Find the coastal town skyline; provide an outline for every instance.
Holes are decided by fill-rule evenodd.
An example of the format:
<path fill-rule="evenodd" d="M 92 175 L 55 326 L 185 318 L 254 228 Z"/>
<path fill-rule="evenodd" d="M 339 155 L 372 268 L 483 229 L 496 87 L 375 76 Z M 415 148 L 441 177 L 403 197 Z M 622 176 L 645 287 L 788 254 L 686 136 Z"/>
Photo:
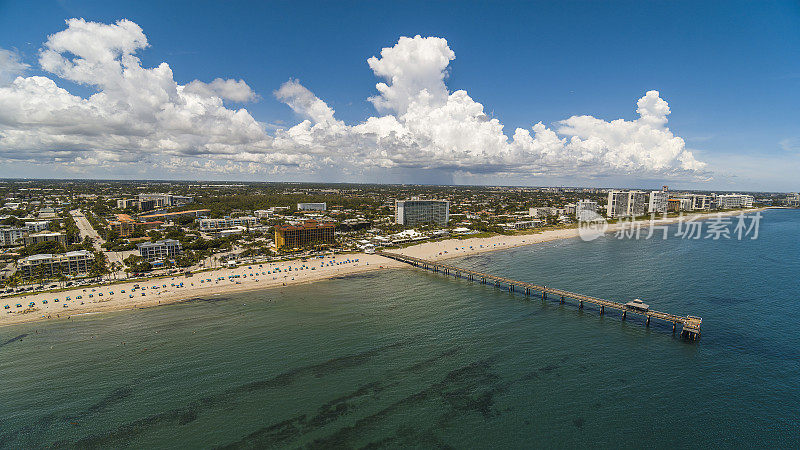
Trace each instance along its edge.
<path fill-rule="evenodd" d="M 633 190 L 590 188 L 293 183 L 46 180 L 0 180 L 0 260 L 7 262 L 0 268 L 0 295 L 15 297 L 74 285 L 168 276 L 185 271 L 187 275 L 223 266 L 234 268 L 243 263 L 304 260 L 342 253 L 362 252 L 367 255 L 409 245 L 424 248 L 424 243 L 442 241 L 457 248 L 460 240 L 494 235 L 492 245 L 478 244 L 478 248 L 496 249 L 552 235 L 562 238 L 577 237 L 590 241 L 615 230 L 619 238 L 640 238 L 642 225 L 648 228 L 650 238 L 661 222 L 679 224 L 675 237 L 702 239 L 700 218 L 716 224 L 706 238 L 757 235 L 761 210 L 800 207 L 799 193 L 709 193 L 671 189 L 665 185 L 656 190 Z M 32 320 L 37 301 L 30 306 L 6 304 L 6 320 Z M 69 306 L 75 311 L 95 308 L 83 303 Z M 681 231 L 686 220 L 692 223 L 692 233 Z M 272 281 L 286 283 L 287 279 L 272 275 Z M 192 288 L 176 292 L 188 295 Z M 50 304 L 45 311 L 62 306 Z M 129 303 L 122 296 L 122 308 Z"/>
<path fill-rule="evenodd" d="M 60 9 L 23 13 L 14 4 L 3 5 L 0 59 L 0 157 L 4 162 L 0 177 L 61 178 L 66 173 L 77 178 L 208 180 L 370 182 L 477 185 L 658 187 L 663 184 L 705 191 L 794 191 L 792 168 L 799 159 L 791 116 L 769 117 L 742 108 L 724 124 L 751 120 L 760 131 L 773 127 L 772 143 L 759 136 L 758 145 L 743 131 L 722 131 L 708 107 L 720 101 L 690 84 L 713 72 L 712 65 L 736 64 L 726 50 L 736 40 L 729 31 L 730 43 L 706 42 L 699 48 L 686 48 L 673 38 L 667 62 L 694 61 L 692 75 L 676 67 L 654 76 L 644 69 L 655 62 L 642 53 L 642 61 L 617 61 L 617 75 L 635 67 L 648 73 L 637 86 L 622 87 L 598 72 L 605 83 L 585 87 L 590 80 L 560 66 L 548 65 L 546 71 L 519 59 L 496 60 L 492 70 L 510 81 L 499 85 L 480 75 L 477 67 L 490 56 L 453 23 L 442 27 L 404 25 L 355 42 L 347 35 L 339 48 L 342 63 L 317 71 L 304 60 L 320 57 L 307 38 L 282 44 L 280 52 L 286 59 L 261 65 L 245 44 L 231 47 L 216 29 L 204 40 L 218 39 L 217 46 L 235 49 L 224 59 L 213 45 L 192 45 L 198 31 L 179 24 L 184 40 L 168 39 L 155 10 L 141 11 L 122 6 L 106 8 L 94 3 L 63 2 Z M 722 17 L 744 28 L 778 16 L 789 4 L 775 3 L 744 20 L 731 9 L 719 12 L 711 26 L 722 28 Z M 635 15 L 659 14 L 665 23 L 695 34 L 699 28 L 674 12 L 687 5 L 678 3 L 671 12 L 652 5 L 635 7 Z M 781 57 L 768 88 L 790 93 L 795 62 Z M 778 96 L 760 91 L 759 102 L 769 98 L 775 107 L 793 103 L 792 94 Z M 303 15 L 282 10 L 286 28 Z M 796 33 L 788 33 L 789 40 L 773 50 L 779 53 L 789 51 Z M 637 30 L 644 43 L 656 39 L 655 30 Z M 192 13 L 195 20 L 208 21 L 209 11 L 200 8 Z M 526 91 L 524 81 L 536 83 L 535 100 Z M 226 13 L 243 20 L 242 11 L 232 5 Z M 608 15 L 610 11 L 601 7 L 579 13 Z M 263 9 L 253 16 L 269 22 L 273 18 Z M 719 55 L 701 63 L 698 58 L 705 51 Z M 567 50 L 585 43 L 564 38 Z M 542 18 L 559 14 L 539 5 Z M 775 43 L 773 33 L 759 36 L 763 43 Z M 749 80 L 749 73 L 727 72 L 729 76 Z M 557 27 L 548 28 L 554 39 L 565 33 Z M 255 41 L 263 31 L 250 30 L 247 36 Z M 518 13 L 532 16 L 535 9 L 525 8 Z M 522 51 L 505 39 L 508 49 Z M 548 95 L 548 82 L 558 89 Z"/>
<path fill-rule="evenodd" d="M 800 429 L 800 308 L 794 308 L 800 288 L 800 126 L 800 3 L 794 0 L 546 1 L 169 0 L 0 0 L 0 448 L 401 448 L 504 449 L 684 447 L 794 448 Z"/>

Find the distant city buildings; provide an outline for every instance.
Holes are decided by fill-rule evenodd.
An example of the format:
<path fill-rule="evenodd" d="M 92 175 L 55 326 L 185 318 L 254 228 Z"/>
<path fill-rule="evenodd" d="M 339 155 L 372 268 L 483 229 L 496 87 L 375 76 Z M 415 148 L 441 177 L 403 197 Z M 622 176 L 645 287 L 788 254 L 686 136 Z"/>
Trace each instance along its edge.
<path fill-rule="evenodd" d="M 168 194 L 157 193 L 153 194 L 138 194 L 139 209 L 143 211 L 166 207 L 173 207 L 182 206 L 193 202 L 193 198 L 191 197 Z"/>
<path fill-rule="evenodd" d="M 410 200 L 399 200 L 395 202 L 395 223 L 407 226 L 414 226 L 426 223 L 432 223 L 442 227 L 447 227 L 449 220 L 449 200 L 424 200 L 413 198 Z"/>
<path fill-rule="evenodd" d="M 644 215 L 647 207 L 647 197 L 645 192 L 636 190 L 627 191 L 613 190 L 608 192 L 607 217 L 611 218 L 628 217 L 634 217 Z"/>
<path fill-rule="evenodd" d="M 792 193 L 787 196 L 786 200 L 787 206 L 792 207 L 800 207 L 800 193 Z"/>
<path fill-rule="evenodd" d="M 173 258 L 181 253 L 181 245 L 179 241 L 172 239 L 166 239 L 158 241 L 142 243 L 137 245 L 137 249 L 139 250 L 141 257 L 148 261 L 165 260 L 171 258 Z"/>
<path fill-rule="evenodd" d="M 327 211 L 327 203 L 297 203 L 297 210 L 302 211 Z"/>
<path fill-rule="evenodd" d="M 20 259 L 18 263 L 18 271 L 23 278 L 47 278 L 59 275 L 59 274 L 72 275 L 89 272 L 95 258 L 92 252 L 85 250 L 80 250 L 59 254 L 39 254 Z"/>
<path fill-rule="evenodd" d="M 193 210 L 159 213 L 138 216 L 140 220 L 144 221 L 165 220 L 174 220 L 186 217 L 190 217 L 195 218 L 203 216 L 209 213 L 211 211 L 207 209 L 202 209 L 200 210 Z"/>
<path fill-rule="evenodd" d="M 141 211 L 150 211 L 160 208 L 183 206 L 193 202 L 192 197 L 169 194 L 157 193 L 148 193 L 146 194 L 139 194 L 136 199 L 118 199 L 116 202 L 117 208 L 124 209 L 132 207 L 136 207 Z"/>
<path fill-rule="evenodd" d="M 335 225 L 332 223 L 322 223 L 310 220 L 300 225 L 276 225 L 274 228 L 274 240 L 276 248 L 281 249 L 290 249 L 301 248 L 314 245 L 327 245 L 335 242 Z"/>
<path fill-rule="evenodd" d="M 597 212 L 598 208 L 597 202 L 588 199 L 584 199 L 577 202 L 575 209 L 575 216 L 578 221 L 590 221 L 594 219 L 598 216 Z"/>

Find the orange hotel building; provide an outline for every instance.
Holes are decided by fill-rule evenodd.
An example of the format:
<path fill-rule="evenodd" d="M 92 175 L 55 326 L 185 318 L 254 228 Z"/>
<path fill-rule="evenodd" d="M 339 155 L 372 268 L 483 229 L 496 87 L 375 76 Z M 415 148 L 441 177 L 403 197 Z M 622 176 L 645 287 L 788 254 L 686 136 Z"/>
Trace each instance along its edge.
<path fill-rule="evenodd" d="M 321 245 L 335 243 L 334 236 L 335 224 L 331 222 L 322 223 L 310 220 L 298 226 L 288 225 L 277 225 L 274 227 L 275 233 L 275 244 L 278 249 L 287 249 L 300 248 L 311 245 Z"/>
<path fill-rule="evenodd" d="M 109 221 L 109 227 L 113 230 L 117 232 L 120 237 L 128 237 L 134 233 L 135 228 L 140 227 L 146 229 L 151 229 L 159 227 L 163 222 L 159 221 L 143 222 L 136 222 L 128 214 L 117 214 L 117 221 Z"/>

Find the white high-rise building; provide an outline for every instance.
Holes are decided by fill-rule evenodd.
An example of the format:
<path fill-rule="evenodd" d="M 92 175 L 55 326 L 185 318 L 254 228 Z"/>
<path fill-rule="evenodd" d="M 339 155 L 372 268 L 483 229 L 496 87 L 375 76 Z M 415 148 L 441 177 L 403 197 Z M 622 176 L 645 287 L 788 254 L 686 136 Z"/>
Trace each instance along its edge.
<path fill-rule="evenodd" d="M 397 224 L 401 224 L 407 226 L 413 226 L 425 223 L 434 223 L 442 227 L 448 226 L 449 218 L 449 200 L 421 200 L 413 197 L 411 200 L 396 200 L 395 220 Z"/>
<path fill-rule="evenodd" d="M 668 191 L 661 190 L 659 191 L 651 191 L 649 195 L 648 212 L 652 214 L 662 214 L 667 212 L 668 207 L 669 193 Z"/>
<path fill-rule="evenodd" d="M 706 210 L 711 208 L 711 196 L 702 194 L 687 194 L 679 196 L 682 198 L 691 199 L 691 210 Z"/>
<path fill-rule="evenodd" d="M 591 221 L 597 217 L 597 212 L 598 206 L 597 202 L 587 199 L 577 201 L 575 209 L 575 214 L 578 221 Z"/>
<path fill-rule="evenodd" d="M 647 208 L 647 196 L 645 192 L 636 190 L 628 191 L 621 191 L 613 190 L 608 193 L 607 215 L 609 218 L 626 217 L 632 217 L 644 215 Z"/>

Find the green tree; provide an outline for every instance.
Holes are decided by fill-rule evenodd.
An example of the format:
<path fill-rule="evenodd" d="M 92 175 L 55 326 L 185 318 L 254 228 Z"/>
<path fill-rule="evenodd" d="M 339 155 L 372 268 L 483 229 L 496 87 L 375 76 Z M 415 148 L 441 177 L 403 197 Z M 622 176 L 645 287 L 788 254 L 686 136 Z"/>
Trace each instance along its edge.
<path fill-rule="evenodd" d="M 107 259 L 104 253 L 100 252 L 95 252 L 95 258 L 92 264 L 90 269 L 90 273 L 93 277 L 100 278 L 104 275 L 110 273 L 107 264 Z"/>
<path fill-rule="evenodd" d="M 28 256 L 37 254 L 41 254 L 64 253 L 65 247 L 60 243 L 56 241 L 45 241 L 25 247 L 19 252 L 21 256 Z"/>

